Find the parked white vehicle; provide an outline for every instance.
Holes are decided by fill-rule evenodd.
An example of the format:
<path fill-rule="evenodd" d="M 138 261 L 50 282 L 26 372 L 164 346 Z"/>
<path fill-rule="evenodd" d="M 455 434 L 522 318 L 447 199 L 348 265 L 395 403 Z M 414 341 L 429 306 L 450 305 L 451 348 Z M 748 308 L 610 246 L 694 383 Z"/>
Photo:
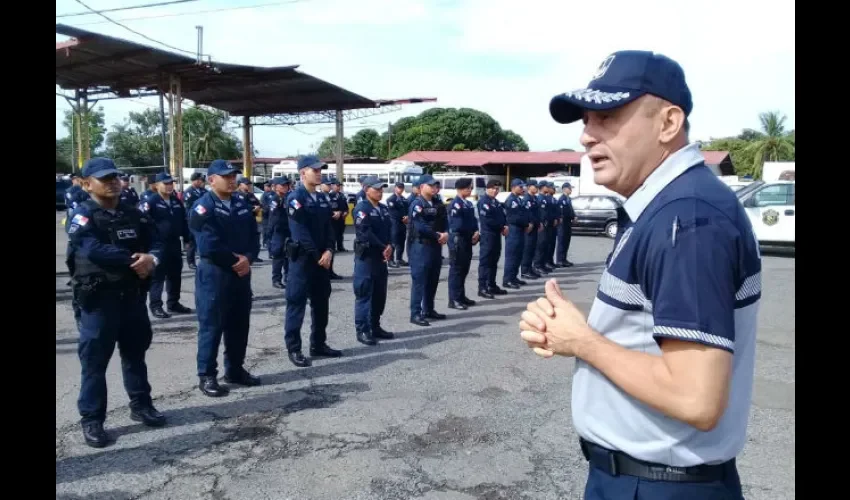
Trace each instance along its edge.
<path fill-rule="evenodd" d="M 383 196 L 384 201 L 392 195 L 394 184 L 398 182 L 403 182 L 406 188 L 406 192 L 410 194 L 412 184 L 423 172 L 423 168 L 412 162 L 395 160 L 388 163 L 359 164 L 351 163 L 343 163 L 343 191 L 347 193 L 357 193 L 362 189 L 359 180 L 362 176 L 375 175 L 382 181 L 388 184 Z M 285 160 L 272 168 L 272 177 L 288 177 L 293 183 L 297 183 L 300 179 L 297 168 L 297 161 Z M 329 177 L 336 177 L 336 163 L 328 163 L 328 169 L 321 172 Z"/>
<path fill-rule="evenodd" d="M 457 195 L 457 191 L 455 187 L 455 182 L 461 178 L 470 178 L 473 183 L 473 188 L 472 193 L 469 199 L 474 203 L 481 197 L 486 194 L 486 186 L 489 181 L 493 179 L 498 180 L 502 183 L 502 191 L 497 197 L 500 201 L 504 201 L 508 194 L 504 191 L 509 191 L 509 187 L 505 188 L 506 176 L 476 174 L 463 172 L 438 172 L 433 174 L 433 177 L 440 182 L 440 195 L 445 203 L 450 203 Z"/>
<path fill-rule="evenodd" d="M 770 246 L 795 246 L 796 217 L 795 196 L 795 181 L 788 181 L 782 180 L 770 181 L 758 180 L 739 190 L 737 194 L 750 220 L 759 243 Z"/>

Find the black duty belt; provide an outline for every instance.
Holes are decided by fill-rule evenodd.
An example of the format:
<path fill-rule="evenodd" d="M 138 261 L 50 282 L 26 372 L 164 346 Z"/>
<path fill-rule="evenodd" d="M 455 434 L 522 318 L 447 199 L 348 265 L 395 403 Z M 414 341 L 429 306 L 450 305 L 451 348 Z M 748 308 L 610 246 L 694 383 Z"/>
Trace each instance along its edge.
<path fill-rule="evenodd" d="M 622 452 L 610 450 L 580 438 L 581 451 L 591 465 L 604 471 L 613 476 L 622 475 L 628 475 L 657 481 L 680 482 L 706 482 L 723 480 L 726 476 L 735 466 L 735 459 L 716 465 L 702 465 L 687 467 L 676 467 L 639 460 Z"/>

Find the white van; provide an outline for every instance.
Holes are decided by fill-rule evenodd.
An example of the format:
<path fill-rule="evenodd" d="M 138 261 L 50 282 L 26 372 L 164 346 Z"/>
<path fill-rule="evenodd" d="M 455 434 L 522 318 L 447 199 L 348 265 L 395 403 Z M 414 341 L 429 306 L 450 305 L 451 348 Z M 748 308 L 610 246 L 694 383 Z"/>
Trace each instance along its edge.
<path fill-rule="evenodd" d="M 762 244 L 772 246 L 795 246 L 796 215 L 795 200 L 795 181 L 789 180 L 768 181 L 760 180 L 751 183 L 737 192 L 739 200 L 743 205 L 752 225 L 758 241 Z"/>
<path fill-rule="evenodd" d="M 469 200 L 475 203 L 478 199 L 486 194 L 486 185 L 491 180 L 497 180 L 502 183 L 501 194 L 496 198 L 504 200 L 507 195 L 503 193 L 510 190 L 509 186 L 505 186 L 506 176 L 476 174 L 460 172 L 439 172 L 432 174 L 435 179 L 441 183 L 440 195 L 445 203 L 450 203 L 457 195 L 457 191 L 455 187 L 455 182 L 461 178 L 468 178 L 472 179 L 473 186 L 472 193 Z"/>

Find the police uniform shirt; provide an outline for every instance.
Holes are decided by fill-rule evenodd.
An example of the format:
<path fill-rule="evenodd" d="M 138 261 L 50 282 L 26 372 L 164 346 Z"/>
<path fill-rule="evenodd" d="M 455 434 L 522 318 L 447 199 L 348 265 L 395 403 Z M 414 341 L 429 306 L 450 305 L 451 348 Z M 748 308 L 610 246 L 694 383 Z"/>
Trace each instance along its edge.
<path fill-rule="evenodd" d="M 539 192 L 536 197 L 536 199 L 539 211 L 539 221 L 547 226 L 551 225 L 550 223 L 551 213 L 549 208 L 548 197 L 541 192 Z"/>
<path fill-rule="evenodd" d="M 400 222 L 404 216 L 407 216 L 408 206 L 408 202 L 405 198 L 394 193 L 387 200 L 387 206 L 393 219 Z"/>
<path fill-rule="evenodd" d="M 526 210 L 528 211 L 529 221 L 535 225 L 535 230 L 536 230 L 541 221 L 537 198 L 535 194 L 527 193 L 521 198 L 525 205 Z"/>
<path fill-rule="evenodd" d="M 328 199 L 324 194 L 319 192 L 309 193 L 302 184 L 287 196 L 288 217 L 292 242 L 300 244 L 304 252 L 310 255 L 313 260 L 317 262 L 325 251 L 333 252 L 335 243 L 332 225 L 330 224 L 332 208 Z"/>
<path fill-rule="evenodd" d="M 498 233 L 502 231 L 506 224 L 505 214 L 502 204 L 495 198 L 485 194 L 478 202 L 478 213 L 481 220 L 481 230 L 492 233 Z"/>
<path fill-rule="evenodd" d="M 266 191 L 261 195 L 260 202 L 260 206 L 261 204 L 263 214 L 268 214 L 270 210 L 270 203 L 273 198 L 276 194 L 271 191 Z"/>
<path fill-rule="evenodd" d="M 357 204 L 353 212 L 354 217 L 356 236 L 356 241 L 369 244 L 369 251 L 368 255 L 375 256 L 382 252 L 390 242 L 390 230 L 391 224 L 389 211 L 387 206 L 380 202 L 377 207 L 373 206 L 369 201 L 364 200 Z"/>
<path fill-rule="evenodd" d="M 140 211 L 148 216 L 156 225 L 162 239 L 167 243 L 179 243 L 181 236 L 185 241 L 189 236 L 189 230 L 187 222 L 187 217 L 182 203 L 173 193 L 166 202 L 159 193 L 149 196 L 146 201 L 141 202 L 139 207 Z"/>
<path fill-rule="evenodd" d="M 422 239 L 437 241 L 439 238 L 438 232 L 434 230 L 434 226 L 437 220 L 437 209 L 434 205 L 432 197 L 432 202 L 427 201 L 424 197 L 419 196 L 412 203 L 410 209 L 410 219 L 415 231 L 415 237 Z"/>
<path fill-rule="evenodd" d="M 451 202 L 451 207 L 448 214 L 449 228 L 452 233 L 460 233 L 466 236 L 472 236 L 478 229 L 478 221 L 475 216 L 475 209 L 471 201 L 457 197 Z"/>
<path fill-rule="evenodd" d="M 355 199 L 355 203 L 358 204 L 362 201 L 366 200 L 365 190 L 363 189 L 362 189 L 356 194 Z"/>
<path fill-rule="evenodd" d="M 219 199 L 213 191 L 209 191 L 198 199 L 190 213 L 189 227 L 196 242 L 199 256 L 210 260 L 218 266 L 229 268 L 239 260 L 234 254 L 244 255 L 249 261 L 253 261 L 259 253 L 258 243 L 256 238 L 257 224 L 250 205 L 240 197 L 232 196 L 230 200 Z"/>
<path fill-rule="evenodd" d="M 659 341 L 666 338 L 698 343 L 734 353 L 728 406 L 715 428 L 705 432 L 665 416 L 634 399 L 585 362 L 576 359 L 572 390 L 572 410 L 574 426 L 579 436 L 606 448 L 619 450 L 641 460 L 679 467 L 724 462 L 737 456 L 746 443 L 746 429 L 751 402 L 758 310 L 761 292 L 761 258 L 749 219 L 735 194 L 706 167 L 698 145 L 691 145 L 673 154 L 647 178 L 645 182 L 619 209 L 619 231 L 587 320 L 591 328 L 627 349 L 660 355 Z"/>
<path fill-rule="evenodd" d="M 135 207 L 139 205 L 140 199 L 138 195 L 133 187 L 123 188 L 120 197 L 120 202 Z"/>
<path fill-rule="evenodd" d="M 275 233 L 281 234 L 285 238 L 289 237 L 290 233 L 288 218 L 288 213 L 284 201 L 280 196 L 274 193 L 269 202 L 269 222 L 272 226 Z"/>
<path fill-rule="evenodd" d="M 506 221 L 509 225 L 518 226 L 523 232 L 530 222 L 528 211 L 526 204 L 520 197 L 512 193 L 506 198 L 504 206 L 506 218 Z"/>
<path fill-rule="evenodd" d="M 82 203 L 72 212 L 67 230 L 69 240 L 68 244 L 73 254 L 78 258 L 86 260 L 108 271 L 133 273 L 129 266 L 135 261 L 131 256 L 135 253 L 151 253 L 157 265 L 162 258 L 163 242 L 151 221 L 143 214 L 139 214 L 136 208 L 120 205 L 115 209 L 106 209 L 99 206 L 93 201 L 87 201 Z M 108 226 L 98 225 L 97 220 L 100 216 L 110 220 Z M 131 223 L 134 219 L 138 221 L 137 228 Z"/>
<path fill-rule="evenodd" d="M 184 205 L 188 215 L 193 207 L 194 203 L 207 191 L 203 188 L 197 188 L 191 185 L 184 193 Z"/>
<path fill-rule="evenodd" d="M 573 209 L 570 196 L 563 194 L 558 201 L 558 205 L 561 211 L 560 215 L 563 219 L 562 223 L 569 224 L 571 220 L 575 217 L 575 213 Z"/>

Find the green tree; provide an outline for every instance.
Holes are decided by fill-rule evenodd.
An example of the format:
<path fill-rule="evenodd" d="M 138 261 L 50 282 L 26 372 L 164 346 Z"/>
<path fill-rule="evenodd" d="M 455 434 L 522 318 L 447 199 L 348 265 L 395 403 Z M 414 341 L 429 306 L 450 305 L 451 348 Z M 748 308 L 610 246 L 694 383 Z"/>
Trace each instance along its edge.
<path fill-rule="evenodd" d="M 320 158 L 327 159 L 336 159 L 337 143 L 336 136 L 328 136 L 323 139 L 318 148 L 317 154 Z M 343 155 L 351 155 L 353 150 L 353 143 L 351 138 L 345 138 L 343 146 Z"/>
<path fill-rule="evenodd" d="M 792 135 L 785 130 L 784 124 L 786 120 L 786 116 L 777 111 L 772 111 L 759 114 L 762 130 L 749 143 L 746 149 L 753 154 L 752 162 L 753 178 L 760 178 L 764 161 L 789 161 L 795 159 L 795 143 Z"/>
<path fill-rule="evenodd" d="M 191 164 L 200 161 L 211 161 L 215 159 L 230 159 L 242 156 L 243 146 L 240 140 L 227 129 L 235 126 L 226 112 L 212 108 L 199 106 L 186 109 L 183 113 L 183 137 L 184 145 L 191 156 Z"/>
<path fill-rule="evenodd" d="M 102 148 L 106 132 L 105 123 L 105 115 L 102 105 L 99 108 L 93 109 L 87 114 L 87 118 L 89 130 L 89 143 L 91 156 L 96 156 L 102 153 Z M 76 143 L 77 132 L 74 126 L 74 113 L 70 110 L 65 110 L 63 124 L 69 136 L 74 138 L 74 147 L 76 151 Z"/>
<path fill-rule="evenodd" d="M 384 157 L 381 153 L 381 141 L 380 134 L 374 129 L 368 128 L 359 130 L 351 139 L 351 149 L 345 151 L 350 155 L 356 157 Z"/>
<path fill-rule="evenodd" d="M 161 125 L 159 112 L 155 109 L 148 109 L 141 112 L 130 112 L 122 123 L 113 125 L 112 130 L 106 134 L 107 155 L 113 159 L 120 168 L 130 170 L 140 167 L 162 165 Z"/>

